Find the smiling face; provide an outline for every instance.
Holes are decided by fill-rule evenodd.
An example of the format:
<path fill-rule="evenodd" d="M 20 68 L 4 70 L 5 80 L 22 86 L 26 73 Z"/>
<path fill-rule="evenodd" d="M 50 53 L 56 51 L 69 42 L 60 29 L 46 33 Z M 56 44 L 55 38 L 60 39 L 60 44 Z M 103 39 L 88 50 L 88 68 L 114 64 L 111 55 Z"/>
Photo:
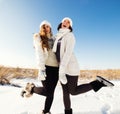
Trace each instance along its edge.
<path fill-rule="evenodd" d="M 41 26 L 40 31 L 40 36 L 49 36 L 50 37 L 52 35 L 51 28 L 49 25 L 45 24 Z"/>
<path fill-rule="evenodd" d="M 61 27 L 64 28 L 69 28 L 70 26 L 70 21 L 67 19 L 63 21 Z"/>
<path fill-rule="evenodd" d="M 44 25 L 44 29 L 46 33 L 47 34 L 51 32 L 51 29 L 49 25 L 45 24 Z"/>

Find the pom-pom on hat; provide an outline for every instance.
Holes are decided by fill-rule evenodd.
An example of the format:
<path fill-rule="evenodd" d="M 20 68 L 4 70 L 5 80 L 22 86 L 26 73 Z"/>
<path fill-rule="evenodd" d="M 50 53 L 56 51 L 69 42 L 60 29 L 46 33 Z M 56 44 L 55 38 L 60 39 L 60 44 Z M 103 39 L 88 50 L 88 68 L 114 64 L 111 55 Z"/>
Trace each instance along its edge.
<path fill-rule="evenodd" d="M 72 28 L 73 22 L 72 24 L 72 19 L 68 18 L 70 17 L 66 17 L 62 19 L 62 24 L 65 20 L 69 20 L 71 26 Z"/>
<path fill-rule="evenodd" d="M 45 20 L 43 21 L 42 21 L 39 27 L 41 28 L 45 23 L 47 25 L 50 26 L 51 29 L 51 25 L 50 22 L 49 22 Z"/>

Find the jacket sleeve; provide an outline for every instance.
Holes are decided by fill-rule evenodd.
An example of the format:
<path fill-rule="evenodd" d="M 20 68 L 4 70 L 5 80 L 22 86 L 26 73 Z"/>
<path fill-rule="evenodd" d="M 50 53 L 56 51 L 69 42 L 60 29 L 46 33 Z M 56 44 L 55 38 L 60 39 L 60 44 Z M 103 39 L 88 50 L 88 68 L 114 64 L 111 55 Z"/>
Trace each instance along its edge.
<path fill-rule="evenodd" d="M 75 38 L 73 34 L 74 33 L 71 33 L 67 36 L 65 37 L 69 37 L 65 39 L 64 44 L 64 50 L 63 55 L 61 59 L 60 68 L 59 72 L 61 72 L 65 73 L 65 69 L 66 69 L 72 55 L 74 48 L 75 42 Z"/>
<path fill-rule="evenodd" d="M 45 70 L 45 61 L 44 52 L 42 48 L 42 45 L 41 44 L 39 35 L 34 35 L 33 38 L 33 44 L 35 49 L 35 53 L 37 62 L 37 68 L 40 70 Z"/>

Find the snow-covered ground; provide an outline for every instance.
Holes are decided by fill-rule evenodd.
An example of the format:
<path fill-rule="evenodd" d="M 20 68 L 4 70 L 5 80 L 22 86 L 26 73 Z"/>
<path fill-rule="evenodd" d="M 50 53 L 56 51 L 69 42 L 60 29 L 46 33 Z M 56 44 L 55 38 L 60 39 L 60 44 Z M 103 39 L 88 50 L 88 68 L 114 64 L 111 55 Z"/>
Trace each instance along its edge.
<path fill-rule="evenodd" d="M 103 88 L 99 91 L 96 93 L 93 91 L 92 91 L 82 94 L 75 96 L 71 96 L 72 106 L 73 110 L 73 114 L 120 114 L 120 82 L 119 80 L 117 81 L 112 81 L 115 85 L 114 87 L 110 88 Z M 44 104 L 45 97 L 35 94 L 32 97 L 28 98 L 22 98 L 20 95 L 22 88 L 13 87 L 9 86 L 0 86 L 0 114 L 41 114 L 40 112 L 42 111 Z M 52 104 L 51 110 L 52 114 L 64 114 L 64 109 L 62 97 L 62 90 L 60 84 L 58 83 L 55 93 L 53 105 Z M 14 83 L 17 83 L 23 86 L 25 86 L 27 82 L 34 82 L 37 86 L 41 85 L 41 83 L 32 79 L 16 79 L 11 81 Z"/>

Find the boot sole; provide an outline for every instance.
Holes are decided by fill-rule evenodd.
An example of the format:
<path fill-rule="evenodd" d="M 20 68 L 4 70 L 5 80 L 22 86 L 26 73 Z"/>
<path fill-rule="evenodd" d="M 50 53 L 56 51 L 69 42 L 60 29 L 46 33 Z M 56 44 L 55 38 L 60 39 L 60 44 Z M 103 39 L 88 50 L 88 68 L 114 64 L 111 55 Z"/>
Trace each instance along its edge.
<path fill-rule="evenodd" d="M 100 76 L 97 76 L 97 80 L 104 84 L 106 86 L 111 87 L 115 85 L 111 82 Z"/>

